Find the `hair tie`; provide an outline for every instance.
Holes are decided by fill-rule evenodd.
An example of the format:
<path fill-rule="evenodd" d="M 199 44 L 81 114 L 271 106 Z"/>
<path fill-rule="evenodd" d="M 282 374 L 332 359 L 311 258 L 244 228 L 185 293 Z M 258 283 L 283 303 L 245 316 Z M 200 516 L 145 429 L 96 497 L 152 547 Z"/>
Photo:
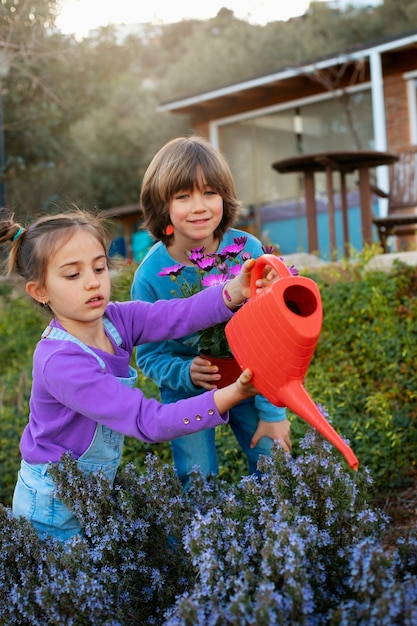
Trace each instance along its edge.
<path fill-rule="evenodd" d="M 26 229 L 22 227 L 20 227 L 18 231 L 15 234 L 12 239 L 12 241 L 14 241 L 18 239 L 25 231 L 26 233 Z"/>

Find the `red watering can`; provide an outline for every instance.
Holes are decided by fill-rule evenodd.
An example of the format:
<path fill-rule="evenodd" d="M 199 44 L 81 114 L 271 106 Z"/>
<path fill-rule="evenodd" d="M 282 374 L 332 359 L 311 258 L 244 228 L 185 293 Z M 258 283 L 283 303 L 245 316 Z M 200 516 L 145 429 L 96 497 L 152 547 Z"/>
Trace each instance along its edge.
<path fill-rule="evenodd" d="M 251 297 L 226 325 L 226 336 L 231 349 L 242 370 L 248 368 L 253 372 L 252 384 L 274 405 L 287 407 L 314 427 L 343 454 L 352 469 L 358 469 L 359 463 L 353 452 L 332 427 L 308 394 L 303 383 L 320 334 L 323 314 L 320 292 L 315 282 L 309 278 L 293 275 L 283 261 L 271 254 L 265 254 L 257 259 L 251 274 Z M 262 278 L 265 266 L 271 266 L 278 274 L 279 278 L 257 294 L 255 281 Z"/>

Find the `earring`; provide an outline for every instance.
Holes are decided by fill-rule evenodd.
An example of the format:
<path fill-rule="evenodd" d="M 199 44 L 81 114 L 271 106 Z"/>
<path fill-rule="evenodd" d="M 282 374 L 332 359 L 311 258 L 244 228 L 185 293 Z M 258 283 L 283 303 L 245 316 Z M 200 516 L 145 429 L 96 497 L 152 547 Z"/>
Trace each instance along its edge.
<path fill-rule="evenodd" d="M 165 232 L 165 233 L 167 236 L 171 236 L 174 232 L 174 228 L 172 224 L 170 224 L 166 227 Z"/>

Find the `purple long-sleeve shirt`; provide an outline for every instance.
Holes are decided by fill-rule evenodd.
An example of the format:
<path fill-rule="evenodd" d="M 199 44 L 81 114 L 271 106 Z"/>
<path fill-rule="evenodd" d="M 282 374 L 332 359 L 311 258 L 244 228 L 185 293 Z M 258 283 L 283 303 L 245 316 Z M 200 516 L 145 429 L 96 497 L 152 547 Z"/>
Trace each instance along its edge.
<path fill-rule="evenodd" d="M 220 415 L 214 402 L 213 391 L 168 405 L 161 404 L 154 399 L 147 399 L 139 389 L 126 387 L 115 377 L 127 377 L 133 347 L 142 343 L 182 337 L 230 318 L 232 314 L 222 300 L 222 286 L 207 289 L 190 298 L 149 303 L 140 301 L 109 303 L 105 313 L 120 333 L 123 343 L 119 348 L 109 336 L 114 346 L 115 355 L 90 347 L 104 362 L 107 368 L 104 372 L 96 358 L 71 341 L 44 338 L 39 342 L 34 353 L 32 391 L 30 401 L 29 422 L 23 433 L 20 446 L 23 459 L 32 464 L 59 461 L 63 453 L 70 450 L 76 459 L 84 453 L 91 443 L 98 422 L 114 430 L 147 442 L 162 442 L 206 428 L 210 428 L 228 421 L 228 413 Z M 62 328 L 54 319 L 50 325 Z"/>

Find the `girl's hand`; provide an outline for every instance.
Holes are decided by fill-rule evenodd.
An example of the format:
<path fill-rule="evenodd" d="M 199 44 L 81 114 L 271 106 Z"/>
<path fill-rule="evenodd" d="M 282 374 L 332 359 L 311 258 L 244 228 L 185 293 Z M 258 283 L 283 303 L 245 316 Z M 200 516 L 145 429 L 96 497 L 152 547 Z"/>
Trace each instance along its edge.
<path fill-rule="evenodd" d="M 236 382 L 221 389 L 217 389 L 214 394 L 214 400 L 219 413 L 224 413 L 242 401 L 259 393 L 257 389 L 251 384 L 252 373 L 249 369 L 245 369 L 239 377 Z"/>
<path fill-rule="evenodd" d="M 245 369 L 240 375 L 234 384 L 237 388 L 238 392 L 243 396 L 242 400 L 248 398 L 258 394 L 259 392 L 255 386 L 250 382 L 252 378 L 252 373 L 250 369 Z"/>
<path fill-rule="evenodd" d="M 224 300 L 228 307 L 233 310 L 243 304 L 251 295 L 251 290 L 250 286 L 251 282 L 251 272 L 255 263 L 255 259 L 251 259 L 245 261 L 238 276 L 226 283 L 223 292 Z M 256 280 L 256 292 L 260 291 L 269 285 L 278 277 L 277 271 L 267 265 L 264 269 L 262 278 Z"/>

